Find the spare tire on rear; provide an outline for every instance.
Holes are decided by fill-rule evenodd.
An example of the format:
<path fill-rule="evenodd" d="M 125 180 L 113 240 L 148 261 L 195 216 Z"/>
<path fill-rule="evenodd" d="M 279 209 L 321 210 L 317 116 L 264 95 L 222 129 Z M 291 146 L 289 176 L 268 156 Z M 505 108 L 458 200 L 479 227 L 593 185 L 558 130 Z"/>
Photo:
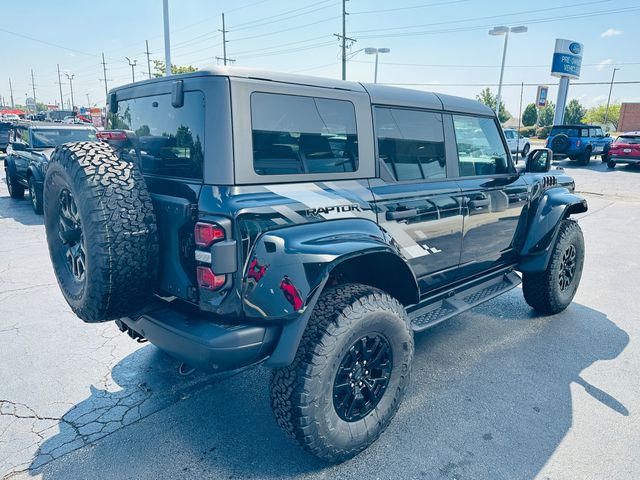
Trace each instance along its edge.
<path fill-rule="evenodd" d="M 101 322 L 129 315 L 139 309 L 153 292 L 158 270 L 158 238 L 156 221 L 151 198 L 142 175 L 135 163 L 121 159 L 107 144 L 94 142 L 66 143 L 56 148 L 48 165 L 44 185 L 44 219 L 50 256 L 58 282 L 66 300 L 76 315 L 86 322 Z"/>

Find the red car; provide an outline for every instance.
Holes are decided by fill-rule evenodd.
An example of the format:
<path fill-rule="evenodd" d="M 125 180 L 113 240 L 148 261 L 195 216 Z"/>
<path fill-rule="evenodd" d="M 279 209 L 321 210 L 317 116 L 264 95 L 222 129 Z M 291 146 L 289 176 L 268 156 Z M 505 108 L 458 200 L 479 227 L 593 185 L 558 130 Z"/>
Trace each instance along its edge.
<path fill-rule="evenodd" d="M 621 135 L 612 143 L 606 156 L 607 166 L 612 169 L 616 166 L 617 163 L 635 164 L 640 164 L 640 131 L 635 132 L 628 132 Z"/>

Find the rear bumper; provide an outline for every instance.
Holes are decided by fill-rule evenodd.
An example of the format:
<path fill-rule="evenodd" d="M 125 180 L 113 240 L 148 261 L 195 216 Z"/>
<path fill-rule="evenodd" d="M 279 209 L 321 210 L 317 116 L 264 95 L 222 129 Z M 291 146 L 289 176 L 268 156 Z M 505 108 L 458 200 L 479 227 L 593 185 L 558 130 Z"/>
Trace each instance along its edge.
<path fill-rule="evenodd" d="M 611 161 L 618 163 L 636 164 L 640 164 L 640 157 L 636 156 L 623 156 L 609 155 L 608 159 Z"/>
<path fill-rule="evenodd" d="M 206 372 L 217 372 L 235 369 L 255 363 L 264 359 L 272 352 L 280 336 L 281 326 L 231 325 L 216 321 L 215 317 L 168 307 L 162 304 L 167 302 L 157 301 L 155 305 L 138 316 L 121 318 L 115 322 L 124 330 L 128 328 L 137 333 L 165 352 L 190 366 Z"/>

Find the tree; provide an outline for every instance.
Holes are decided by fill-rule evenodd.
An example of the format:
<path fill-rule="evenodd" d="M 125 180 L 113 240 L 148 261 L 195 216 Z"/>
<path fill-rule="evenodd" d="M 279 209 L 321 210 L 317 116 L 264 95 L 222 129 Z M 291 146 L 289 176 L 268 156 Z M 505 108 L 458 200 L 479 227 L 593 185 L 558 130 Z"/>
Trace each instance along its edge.
<path fill-rule="evenodd" d="M 598 124 L 603 125 L 606 129 L 605 121 L 606 109 L 606 105 L 600 105 L 588 109 L 584 117 L 585 122 L 591 124 Z M 611 124 L 616 132 L 619 124 L 620 110 L 621 106 L 618 102 L 610 105 L 606 123 Z"/>
<path fill-rule="evenodd" d="M 172 63 L 171 70 L 171 74 L 176 74 L 189 73 L 198 71 L 198 68 L 190 65 L 186 66 L 177 66 Z M 156 77 L 161 77 L 165 75 L 165 62 L 158 60 L 152 60 L 154 69 L 153 76 Z"/>
<path fill-rule="evenodd" d="M 492 93 L 491 89 L 487 87 L 480 92 L 480 94 L 476 95 L 476 99 L 480 102 L 494 110 L 496 105 L 496 96 Z M 506 109 L 503 101 L 501 99 L 500 104 L 499 114 L 498 116 L 500 123 L 503 123 L 510 119 L 512 116 Z"/>
<path fill-rule="evenodd" d="M 523 113 L 522 118 L 522 124 L 527 127 L 530 127 L 535 125 L 538 117 L 537 108 L 534 103 L 529 103 L 526 107 Z"/>
<path fill-rule="evenodd" d="M 546 126 L 552 126 L 555 112 L 555 106 L 552 101 L 548 101 L 547 106 L 541 109 L 539 113 L 539 126 L 543 127 Z"/>
<path fill-rule="evenodd" d="M 583 119 L 586 113 L 586 109 L 581 105 L 577 99 L 572 99 L 567 105 L 565 109 L 564 118 L 564 124 L 579 124 L 583 123 Z"/>

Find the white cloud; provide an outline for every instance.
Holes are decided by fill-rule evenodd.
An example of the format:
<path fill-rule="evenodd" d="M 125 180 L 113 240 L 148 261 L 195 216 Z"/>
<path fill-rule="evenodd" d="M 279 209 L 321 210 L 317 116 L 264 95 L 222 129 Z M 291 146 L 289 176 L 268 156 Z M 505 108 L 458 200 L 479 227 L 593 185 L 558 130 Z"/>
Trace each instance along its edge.
<path fill-rule="evenodd" d="M 623 32 L 620 30 L 612 28 L 610 28 L 599 35 L 602 37 L 609 37 L 622 35 Z"/>
<path fill-rule="evenodd" d="M 596 66 L 597 70 L 602 71 L 605 67 L 606 66 L 613 63 L 613 59 L 611 59 L 609 58 L 602 61 Z"/>

